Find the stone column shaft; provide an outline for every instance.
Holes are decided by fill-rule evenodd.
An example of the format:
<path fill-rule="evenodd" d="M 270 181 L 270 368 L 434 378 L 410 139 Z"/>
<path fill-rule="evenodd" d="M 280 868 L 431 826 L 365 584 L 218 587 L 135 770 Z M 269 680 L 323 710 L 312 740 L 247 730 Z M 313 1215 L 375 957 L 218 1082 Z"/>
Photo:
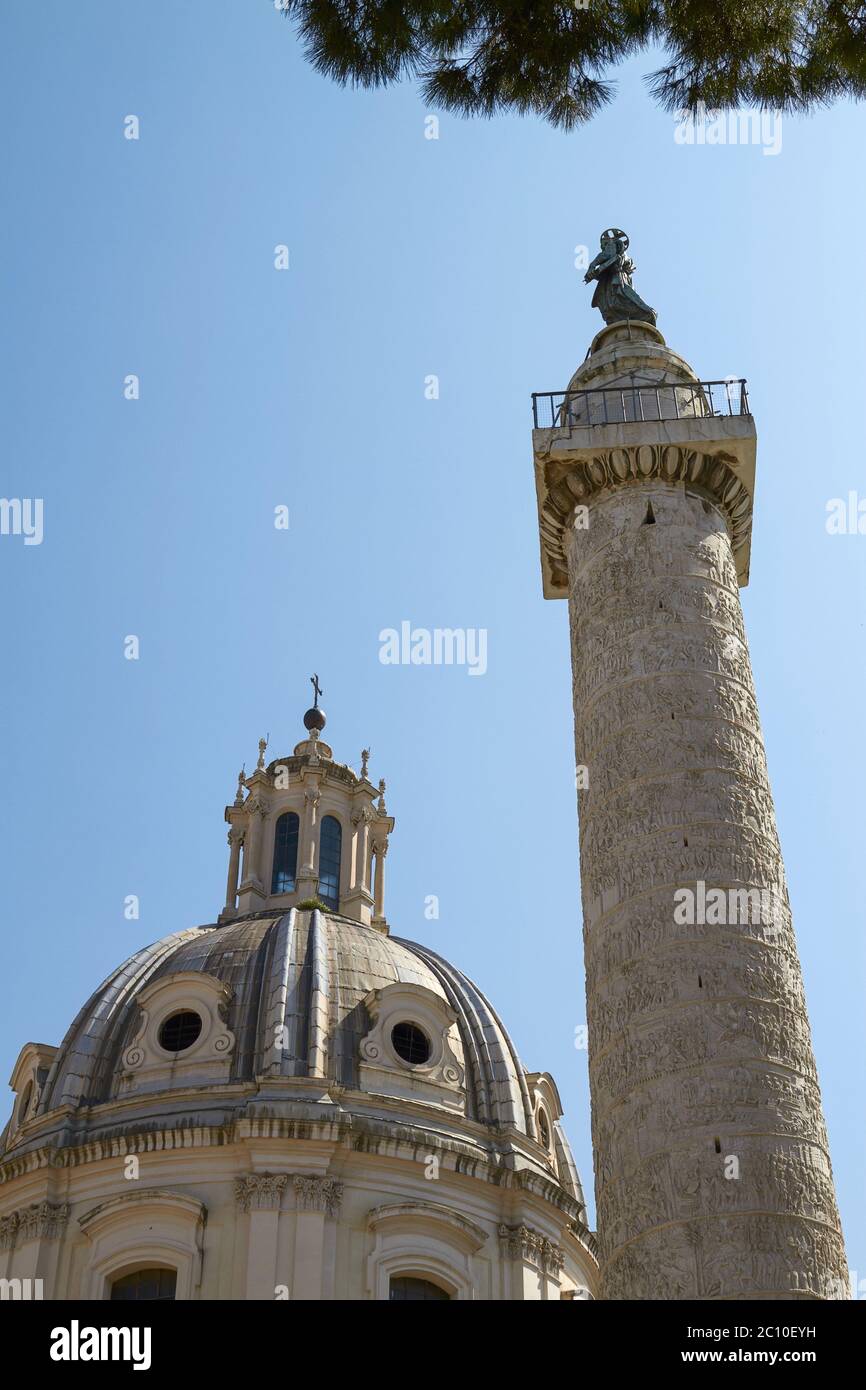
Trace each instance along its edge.
<path fill-rule="evenodd" d="M 234 828 L 228 832 L 228 841 L 230 848 L 230 855 L 227 882 L 226 899 L 225 906 L 227 910 L 234 909 L 236 905 L 240 864 L 240 854 L 242 839 L 242 833 Z"/>
<path fill-rule="evenodd" d="M 352 886 L 354 890 L 360 889 L 369 892 L 368 877 L 368 868 L 370 856 L 369 845 L 369 815 L 364 813 L 358 813 L 357 821 L 356 842 L 355 881 Z"/>
<path fill-rule="evenodd" d="M 589 772 L 578 791 L 592 1122 L 602 1295 L 609 1299 L 770 1299 L 847 1297 L 847 1275 L 817 1080 L 739 596 L 749 576 L 757 435 L 744 388 L 728 394 L 701 382 L 649 322 L 621 321 L 599 331 L 560 403 L 540 412 L 533 439 L 544 596 L 569 599 L 576 762 Z"/>
<path fill-rule="evenodd" d="M 589 768 L 588 788 L 578 794 L 597 1210 L 605 1298 L 713 1299 L 845 1298 L 845 1262 L 809 1030 L 726 517 L 709 492 L 659 478 L 600 489 L 589 501 L 588 524 L 566 535 L 577 761 Z"/>
<path fill-rule="evenodd" d="M 249 817 L 244 840 L 244 884 L 253 884 L 260 885 L 260 857 L 262 817 L 262 812 L 258 804 L 248 805 Z"/>
<path fill-rule="evenodd" d="M 378 842 L 374 847 L 376 856 L 375 869 L 374 921 L 384 919 L 385 866 L 385 861 L 388 847 L 387 842 Z"/>

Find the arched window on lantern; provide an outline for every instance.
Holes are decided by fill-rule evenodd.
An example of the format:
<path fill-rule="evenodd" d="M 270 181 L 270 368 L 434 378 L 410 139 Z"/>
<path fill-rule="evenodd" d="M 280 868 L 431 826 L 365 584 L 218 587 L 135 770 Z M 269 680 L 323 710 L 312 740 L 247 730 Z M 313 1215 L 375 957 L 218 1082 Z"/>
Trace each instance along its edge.
<path fill-rule="evenodd" d="M 322 819 L 319 858 L 319 877 L 318 896 L 326 906 L 335 911 L 339 909 L 339 896 L 342 832 L 340 823 L 334 816 L 326 816 Z"/>
<path fill-rule="evenodd" d="M 275 828 L 273 865 L 271 889 L 272 894 L 288 893 L 295 891 L 299 833 L 299 816 L 294 812 L 286 812 L 278 818 Z"/>

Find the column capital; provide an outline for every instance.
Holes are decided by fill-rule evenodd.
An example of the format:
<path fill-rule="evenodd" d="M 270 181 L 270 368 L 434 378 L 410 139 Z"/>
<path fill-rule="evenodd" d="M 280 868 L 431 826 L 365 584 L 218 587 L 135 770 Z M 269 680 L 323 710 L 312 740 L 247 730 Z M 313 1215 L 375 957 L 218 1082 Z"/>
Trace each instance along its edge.
<path fill-rule="evenodd" d="M 343 1194 L 343 1183 L 336 1180 L 322 1177 L 303 1175 L 295 1175 L 293 1181 L 297 1209 L 301 1211 L 321 1211 L 332 1217 L 337 1215 Z"/>
<path fill-rule="evenodd" d="M 575 524 L 575 511 L 614 489 L 653 482 L 687 486 L 713 500 L 725 518 L 741 587 L 748 579 L 754 484 L 755 431 L 751 416 L 733 416 L 730 420 L 739 426 L 741 438 L 726 447 L 699 449 L 687 443 L 652 442 L 608 448 L 575 442 L 573 430 L 537 430 L 534 434 L 555 437 L 536 442 L 536 465 L 541 545 L 546 597 L 568 597 L 565 533 Z"/>
<path fill-rule="evenodd" d="M 15 1211 L 0 1219 L 0 1251 L 7 1251 L 13 1249 L 16 1239 L 19 1222 L 19 1213 Z"/>
<path fill-rule="evenodd" d="M 513 1225 L 499 1224 L 498 1231 L 501 1251 L 504 1257 L 515 1260 L 520 1259 L 546 1273 L 556 1276 L 561 1272 L 564 1261 L 564 1253 L 561 1247 L 537 1230 L 524 1224 Z"/>
<path fill-rule="evenodd" d="M 22 1243 L 34 1239 L 55 1239 L 60 1236 L 68 1220 L 70 1208 L 68 1203 L 58 1203 L 44 1200 L 24 1208 L 13 1214 L 17 1219 L 17 1239 Z"/>
<path fill-rule="evenodd" d="M 242 1211 L 280 1209 L 282 1195 L 288 1183 L 289 1174 L 283 1173 L 262 1173 L 260 1174 L 247 1174 L 235 1180 L 235 1195 L 237 1204 Z"/>

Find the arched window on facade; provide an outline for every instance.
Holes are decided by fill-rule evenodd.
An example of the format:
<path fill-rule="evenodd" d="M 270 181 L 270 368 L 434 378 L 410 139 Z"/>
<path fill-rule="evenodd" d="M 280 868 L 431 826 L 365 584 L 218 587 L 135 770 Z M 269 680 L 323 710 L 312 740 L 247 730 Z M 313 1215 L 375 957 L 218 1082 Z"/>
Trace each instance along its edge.
<path fill-rule="evenodd" d="M 342 830 L 339 822 L 334 816 L 325 816 L 322 821 L 321 830 L 319 860 L 319 879 L 318 896 L 326 906 L 335 911 L 339 909 L 339 896 Z"/>
<path fill-rule="evenodd" d="M 299 816 L 294 812 L 286 812 L 278 818 L 275 828 L 273 865 L 271 889 L 272 894 L 288 893 L 295 891 L 299 833 Z"/>
<path fill-rule="evenodd" d="M 16 1115 L 16 1122 L 19 1126 L 26 1120 L 31 1101 L 33 1090 L 33 1084 L 31 1079 L 26 1084 L 21 1094 Z"/>
<path fill-rule="evenodd" d="M 161 1268 L 148 1268 L 134 1271 L 115 1280 L 111 1284 L 110 1301 L 174 1301 L 176 1294 L 177 1273 L 175 1269 Z"/>
<path fill-rule="evenodd" d="M 550 1129 L 547 1117 L 543 1109 L 539 1108 L 537 1115 L 538 1136 L 540 1144 L 546 1149 L 550 1149 Z"/>
<path fill-rule="evenodd" d="M 398 1276 L 390 1278 L 389 1293 L 389 1301 L 450 1301 L 450 1296 L 442 1287 L 424 1279 L 408 1276 Z"/>

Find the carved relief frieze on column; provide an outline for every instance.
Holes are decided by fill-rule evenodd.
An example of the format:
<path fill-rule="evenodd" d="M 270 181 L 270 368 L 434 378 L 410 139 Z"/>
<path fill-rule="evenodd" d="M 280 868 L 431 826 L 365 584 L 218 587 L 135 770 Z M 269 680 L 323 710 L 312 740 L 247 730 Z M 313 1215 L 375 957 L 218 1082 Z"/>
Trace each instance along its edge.
<path fill-rule="evenodd" d="M 566 533 L 577 763 L 588 768 L 588 782 L 578 796 L 597 1212 L 605 1299 L 845 1298 L 847 1274 L 806 1009 L 742 614 L 734 546 L 745 545 L 749 505 L 721 459 L 655 446 L 634 452 L 642 483 L 629 474 L 616 486 L 617 471 L 632 467 L 624 449 L 586 465 L 569 481 L 569 496 L 588 503 L 588 525 Z"/>

